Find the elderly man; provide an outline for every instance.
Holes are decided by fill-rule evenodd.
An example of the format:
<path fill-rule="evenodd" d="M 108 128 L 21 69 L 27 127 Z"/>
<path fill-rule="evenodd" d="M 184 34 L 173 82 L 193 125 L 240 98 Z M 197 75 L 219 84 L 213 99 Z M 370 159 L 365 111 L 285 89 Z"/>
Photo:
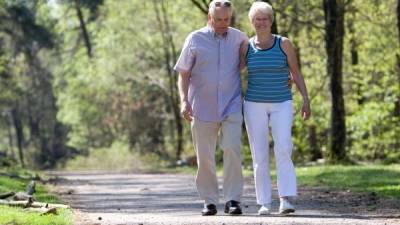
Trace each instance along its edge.
<path fill-rule="evenodd" d="M 202 216 L 217 214 L 218 192 L 218 183 L 216 174 L 215 151 L 217 140 L 219 133 L 219 143 L 223 153 L 224 168 L 223 187 L 224 198 L 226 202 L 224 212 L 231 214 L 242 214 L 240 203 L 243 189 L 242 160 L 240 149 L 241 144 L 242 108 L 240 72 L 239 68 L 240 60 L 239 54 L 241 46 L 247 45 L 247 36 L 239 30 L 229 27 L 232 14 L 232 6 L 228 0 L 214 0 L 209 4 L 208 22 L 207 26 L 191 33 L 186 39 L 180 56 L 174 68 L 180 73 L 178 84 L 181 101 L 181 113 L 184 119 L 191 122 L 192 139 L 197 156 L 198 170 L 196 180 L 196 184 L 199 195 L 205 201 Z"/>

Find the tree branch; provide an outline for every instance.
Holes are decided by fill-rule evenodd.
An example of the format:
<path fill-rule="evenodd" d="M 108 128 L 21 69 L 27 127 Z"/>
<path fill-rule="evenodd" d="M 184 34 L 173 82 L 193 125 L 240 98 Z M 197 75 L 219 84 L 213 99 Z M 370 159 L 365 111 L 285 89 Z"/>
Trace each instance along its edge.
<path fill-rule="evenodd" d="M 191 0 L 193 4 L 205 14 L 207 15 L 208 13 L 208 6 L 206 2 L 206 0 L 203 0 L 202 3 L 201 3 L 196 0 Z"/>

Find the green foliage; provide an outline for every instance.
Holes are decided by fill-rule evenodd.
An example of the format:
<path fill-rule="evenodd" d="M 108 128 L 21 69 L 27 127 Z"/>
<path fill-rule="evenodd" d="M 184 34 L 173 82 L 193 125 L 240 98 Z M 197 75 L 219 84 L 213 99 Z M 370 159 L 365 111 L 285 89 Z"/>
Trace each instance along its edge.
<path fill-rule="evenodd" d="M 15 108 L 20 114 L 24 137 L 23 147 L 29 162 L 41 166 L 52 166 L 73 154 L 85 154 L 89 152 L 95 159 L 107 149 L 122 145 L 121 152 L 130 151 L 171 161 L 176 152 L 177 140 L 176 120 L 173 109 L 178 105 L 172 100 L 176 96 L 174 79 L 178 76 L 172 69 L 186 36 L 206 24 L 207 16 L 190 1 L 185 0 L 173 1 L 81 1 L 80 7 L 92 47 L 93 57 L 88 57 L 74 1 L 4 1 L 0 2 L 0 21 L 0 129 L 0 151 L 17 149 L 10 110 Z M 383 2 L 354 0 L 346 6 L 343 66 L 343 82 L 346 111 L 347 141 L 347 155 L 351 160 L 362 161 L 378 160 L 387 163 L 399 161 L 399 118 L 393 117 L 394 103 L 400 94 L 396 66 L 396 54 L 400 54 L 394 0 Z M 302 101 L 298 92 L 293 87 L 295 115 L 293 126 L 294 157 L 297 162 L 310 161 L 313 149 L 318 149 L 326 158 L 330 132 L 331 98 L 327 73 L 324 22 L 324 15 L 321 0 L 296 1 L 276 0 L 271 2 L 274 8 L 279 34 L 289 37 L 298 51 L 302 73 L 308 86 L 313 116 L 305 123 L 300 118 L 299 113 Z M 254 33 L 248 18 L 248 11 L 252 1 L 233 0 L 235 12 L 234 25 L 252 37 Z M 183 156 L 195 154 L 191 142 L 189 123 L 185 123 L 183 133 L 185 150 Z M 243 134 L 243 151 L 246 164 L 252 163 L 246 134 Z M 84 164 L 86 158 L 78 156 L 73 167 Z M 310 127 L 315 127 L 315 143 L 311 143 Z M 355 62 L 353 49 L 358 56 Z M 76 149 L 66 148 L 65 143 Z M 246 74 L 242 74 L 243 80 L 246 81 Z M 35 134 L 35 125 L 39 133 Z M 222 152 L 218 151 L 218 160 Z"/>
<path fill-rule="evenodd" d="M 394 104 L 390 104 L 378 102 L 371 102 L 366 104 L 349 118 L 348 123 L 349 137 L 352 142 L 353 140 L 352 147 L 352 152 L 351 150 L 352 157 L 360 160 L 364 159 L 371 160 L 385 160 L 389 162 L 398 160 L 400 153 L 395 147 L 398 137 L 400 131 L 400 127 L 395 125 L 400 123 L 399 119 L 392 116 Z"/>
<path fill-rule="evenodd" d="M 347 42 L 352 38 L 356 39 L 359 63 L 355 65 L 349 64 L 351 56 L 348 49 L 344 59 L 345 71 L 350 76 L 345 76 L 344 85 L 346 89 L 347 126 L 350 154 L 352 158 L 360 160 L 381 160 L 389 162 L 398 161 L 399 157 L 399 130 L 400 118 L 393 117 L 394 113 L 394 106 L 396 99 L 400 94 L 398 86 L 399 79 L 396 76 L 396 56 L 399 52 L 398 32 L 395 26 L 396 16 L 392 6 L 395 5 L 395 1 L 385 4 L 378 2 L 369 6 L 361 3 L 364 1 L 357 1 L 353 4 L 359 7 L 360 12 L 356 12 L 349 17 L 353 20 L 348 22 L 353 24 L 355 30 L 354 34 L 347 36 Z"/>
<path fill-rule="evenodd" d="M 123 143 L 114 143 L 111 147 L 107 148 L 95 149 L 90 149 L 87 156 L 78 156 L 73 159 L 68 161 L 64 168 L 64 169 L 69 170 L 106 170 L 110 171 L 129 170 L 142 170 L 149 169 L 143 161 L 139 157 L 138 153 L 130 151 L 128 145 Z M 150 167 L 155 165 L 152 163 Z"/>
<path fill-rule="evenodd" d="M 66 157 L 70 149 L 65 146 L 65 140 L 66 128 L 56 120 L 57 109 L 52 88 L 52 74 L 42 61 L 42 56 L 48 54 L 49 50 L 55 48 L 54 38 L 50 30 L 51 26 L 45 26 L 39 23 L 37 9 L 46 4 L 42 1 L 6 1 L 1 3 L 2 7 L 0 15 L 3 19 L 0 28 L 0 56 L 7 56 L 6 62 L 2 61 L 5 76 L 1 76 L 0 85 L 1 89 L 0 96 L 0 109 L 3 122 L 7 121 L 3 127 L 7 130 L 8 148 L 13 150 L 14 146 L 18 146 L 21 164 L 24 154 L 29 155 L 28 164 L 43 168 L 51 167 L 61 158 Z M 16 134 L 13 138 L 12 128 L 14 126 Z M 47 21 L 49 25 L 52 20 L 48 17 Z"/>
<path fill-rule="evenodd" d="M 69 144 L 79 148 L 84 148 L 108 146 L 117 141 L 128 141 L 130 148 L 137 149 L 142 152 L 152 152 L 166 158 L 174 153 L 173 145 L 175 134 L 170 99 L 168 74 L 165 66 L 162 39 L 154 7 L 156 2 L 117 2 L 109 1 L 106 7 L 102 8 L 103 12 L 98 19 L 102 23 L 96 24 L 88 24 L 96 50 L 91 61 L 85 58 L 84 52 L 80 51 L 76 52 L 74 56 L 83 60 L 71 60 L 69 55 L 63 56 L 66 67 L 60 68 L 60 75 L 56 82 L 56 86 L 60 107 L 59 119 L 70 126 L 71 130 Z M 180 46 L 185 36 L 180 33 L 189 33 L 191 28 L 184 24 L 177 25 L 184 15 L 189 18 L 189 13 L 177 15 L 180 7 L 187 7 L 191 2 L 180 2 L 176 4 L 165 3 L 172 34 L 176 46 Z M 60 20 L 59 26 L 60 32 L 65 33 L 64 39 L 65 47 L 69 48 L 72 38 L 72 32 L 68 32 L 71 22 Z M 148 129 L 150 123 L 154 129 Z M 148 26 L 149 22 L 155 26 Z"/>

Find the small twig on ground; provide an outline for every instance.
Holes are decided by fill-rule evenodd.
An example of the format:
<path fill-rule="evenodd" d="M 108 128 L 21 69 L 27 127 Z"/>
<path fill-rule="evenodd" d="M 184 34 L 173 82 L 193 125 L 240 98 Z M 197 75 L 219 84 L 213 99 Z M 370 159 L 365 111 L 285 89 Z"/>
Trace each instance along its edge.
<path fill-rule="evenodd" d="M 28 208 L 24 210 L 38 212 L 41 214 L 39 215 L 45 215 L 52 214 L 57 215 L 58 213 L 57 208 L 46 208 L 42 207 L 44 208 Z"/>

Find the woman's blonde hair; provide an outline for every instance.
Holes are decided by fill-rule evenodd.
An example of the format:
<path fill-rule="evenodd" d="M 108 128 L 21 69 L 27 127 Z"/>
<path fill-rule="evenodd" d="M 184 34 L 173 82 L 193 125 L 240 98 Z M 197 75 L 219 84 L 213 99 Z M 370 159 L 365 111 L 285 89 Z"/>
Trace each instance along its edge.
<path fill-rule="evenodd" d="M 265 2 L 254 2 L 251 7 L 249 11 L 249 17 L 250 21 L 253 21 L 253 19 L 256 13 L 259 12 L 263 13 L 267 15 L 271 21 L 272 23 L 274 20 L 274 12 L 271 5 Z"/>

